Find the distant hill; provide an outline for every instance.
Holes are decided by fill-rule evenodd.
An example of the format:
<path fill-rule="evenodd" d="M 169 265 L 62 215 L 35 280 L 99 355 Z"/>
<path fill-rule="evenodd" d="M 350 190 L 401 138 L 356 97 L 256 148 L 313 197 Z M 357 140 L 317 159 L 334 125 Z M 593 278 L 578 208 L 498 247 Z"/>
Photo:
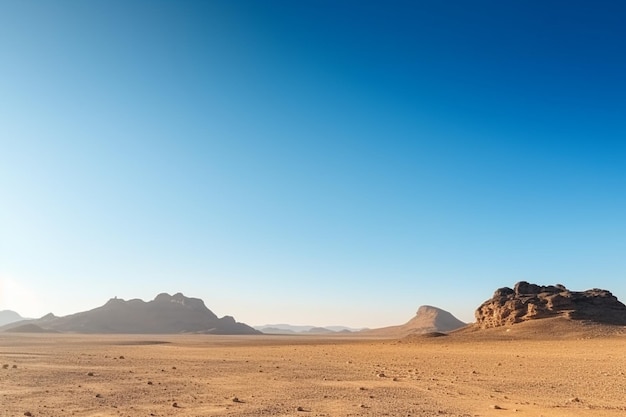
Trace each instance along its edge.
<path fill-rule="evenodd" d="M 2 326 L 11 323 L 20 321 L 25 320 L 25 319 L 16 312 L 11 310 L 4 310 L 0 311 L 0 326 Z"/>
<path fill-rule="evenodd" d="M 434 333 L 446 333 L 466 326 L 466 323 L 459 320 L 450 313 L 446 311 L 436 307 L 425 305 L 418 308 L 415 316 L 406 323 L 401 325 L 363 331 L 363 334 L 393 337 L 405 337 L 410 335 Z"/>
<path fill-rule="evenodd" d="M 254 326 L 254 328 L 266 334 L 324 334 L 339 333 L 346 334 L 360 331 L 362 329 L 346 327 L 347 326 L 328 326 L 320 327 L 309 325 L 270 324 L 265 324 L 267 325 Z"/>
<path fill-rule="evenodd" d="M 327 328 L 321 327 L 314 327 L 310 329 L 305 333 L 316 334 L 323 334 L 334 333 L 336 332 Z"/>
<path fill-rule="evenodd" d="M 284 329 L 273 327 L 256 327 L 254 328 L 258 330 L 265 334 L 296 334 L 296 332 L 292 330 Z"/>
<path fill-rule="evenodd" d="M 153 300 L 148 302 L 138 299 L 126 300 L 115 298 L 111 299 L 102 306 L 91 310 L 62 317 L 57 317 L 51 314 L 46 315 L 40 319 L 19 322 L 20 325 L 33 324 L 45 331 L 53 331 L 83 333 L 107 333 L 152 334 L 201 333 L 210 334 L 260 334 L 260 332 L 245 324 L 236 322 L 233 317 L 227 316 L 219 318 L 207 308 L 202 300 L 197 298 L 189 298 L 180 293 L 172 296 L 166 293 L 161 293 Z M 9 330 L 14 327 L 10 324 L 2 329 Z"/>

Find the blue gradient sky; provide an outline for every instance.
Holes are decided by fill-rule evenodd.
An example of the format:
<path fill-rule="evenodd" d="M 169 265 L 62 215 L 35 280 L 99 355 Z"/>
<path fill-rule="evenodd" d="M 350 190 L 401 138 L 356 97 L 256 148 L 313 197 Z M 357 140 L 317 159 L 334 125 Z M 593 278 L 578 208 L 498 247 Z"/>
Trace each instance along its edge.
<path fill-rule="evenodd" d="M 475 308 L 498 288 L 523 280 L 544 284 L 560 283 L 577 290 L 601 286 L 626 301 L 626 21 L 626 8 L 621 2 L 441 1 L 405 2 L 269 1 L 171 1 L 14 1 L 0 2 L 0 306 L 28 316 L 63 315 L 99 306 L 111 297 L 151 299 L 161 291 L 203 298 L 216 315 L 230 314 L 250 325 L 277 322 L 375 327 L 403 323 L 423 304 L 437 305 L 470 322 Z"/>

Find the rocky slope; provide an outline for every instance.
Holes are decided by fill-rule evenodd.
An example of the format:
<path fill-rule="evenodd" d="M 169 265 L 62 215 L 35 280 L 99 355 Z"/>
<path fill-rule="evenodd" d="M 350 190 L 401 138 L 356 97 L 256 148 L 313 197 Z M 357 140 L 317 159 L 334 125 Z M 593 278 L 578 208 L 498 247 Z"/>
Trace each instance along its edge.
<path fill-rule="evenodd" d="M 259 334 L 260 332 L 243 323 L 239 323 L 229 316 L 218 318 L 212 311 L 207 308 L 201 299 L 185 297 L 181 292 L 174 295 L 163 293 L 157 296 L 154 300 L 147 302 L 137 299 L 127 301 L 115 298 L 108 301 L 105 305 L 91 310 L 62 317 L 57 317 L 50 314 L 39 319 L 26 322 L 13 323 L 9 328 L 27 323 L 36 325 L 45 330 L 82 333 L 170 334 L 181 333 L 232 334 Z"/>
<path fill-rule="evenodd" d="M 600 289 L 592 289 L 584 291 L 571 291 L 561 285 L 540 286 L 523 281 L 516 284 L 513 289 L 506 287 L 496 290 L 492 298 L 484 302 L 475 312 L 477 326 L 484 329 L 509 325 L 535 319 L 554 317 L 562 317 L 577 320 L 586 320 L 605 324 L 626 325 L 626 306 L 608 291 Z"/>

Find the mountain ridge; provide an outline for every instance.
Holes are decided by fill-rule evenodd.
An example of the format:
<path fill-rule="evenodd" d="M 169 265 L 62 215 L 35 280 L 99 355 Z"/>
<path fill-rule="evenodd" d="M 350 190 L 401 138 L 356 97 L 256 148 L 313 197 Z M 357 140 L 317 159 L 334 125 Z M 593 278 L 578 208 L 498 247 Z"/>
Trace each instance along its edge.
<path fill-rule="evenodd" d="M 79 333 L 159 334 L 195 333 L 214 334 L 260 334 L 260 332 L 245 324 L 237 322 L 230 316 L 219 317 L 209 310 L 201 299 L 188 297 L 179 292 L 173 295 L 166 293 L 160 293 L 152 300 L 147 302 L 140 299 L 125 300 L 115 297 L 110 299 L 103 305 L 90 310 L 76 313 L 61 317 L 56 317 L 51 313 L 39 319 L 15 322 L 3 327 L 5 331 L 10 330 L 18 325 L 33 324 L 38 326 L 45 330 Z"/>
<path fill-rule="evenodd" d="M 364 330 L 363 328 L 354 328 L 346 326 L 335 325 L 331 326 L 296 325 L 292 325 L 284 323 L 275 324 L 255 325 L 254 328 L 267 334 L 299 334 L 342 333 L 352 333 Z"/>

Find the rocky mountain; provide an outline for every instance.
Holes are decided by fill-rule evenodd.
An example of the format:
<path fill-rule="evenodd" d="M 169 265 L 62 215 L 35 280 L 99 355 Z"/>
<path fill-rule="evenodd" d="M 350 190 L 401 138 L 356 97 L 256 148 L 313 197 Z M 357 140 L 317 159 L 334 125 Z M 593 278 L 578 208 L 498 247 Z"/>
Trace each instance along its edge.
<path fill-rule="evenodd" d="M 24 318 L 20 316 L 17 312 L 10 310 L 4 310 L 0 311 L 0 326 L 6 325 L 7 324 L 24 320 Z"/>
<path fill-rule="evenodd" d="M 365 331 L 364 333 L 383 336 L 403 337 L 416 334 L 436 333 L 445 333 L 466 326 L 466 323 L 459 320 L 450 313 L 437 307 L 423 305 L 418 308 L 416 315 L 405 324 L 397 326 L 393 326 Z"/>
<path fill-rule="evenodd" d="M 22 325 L 27 323 L 37 325 L 44 330 L 53 331 L 85 333 L 173 334 L 182 333 L 230 334 L 261 334 L 246 324 L 236 322 L 233 317 L 227 316 L 219 318 L 207 308 L 202 300 L 197 298 L 189 298 L 180 293 L 172 296 L 166 293 L 161 293 L 153 300 L 148 302 L 138 299 L 126 300 L 115 298 L 111 299 L 102 306 L 91 310 L 62 317 L 57 317 L 51 314 L 46 315 L 40 319 L 18 323 Z"/>
<path fill-rule="evenodd" d="M 506 287 L 497 289 L 492 297 L 479 306 L 475 313 L 477 326 L 484 329 L 508 325 L 536 319 L 552 317 L 562 317 L 575 320 L 586 320 L 598 323 L 622 325 L 626 325 L 626 306 L 608 291 L 600 289 L 592 289 L 584 291 L 571 291 L 562 285 L 541 286 L 523 281 L 516 284 L 513 289 Z"/>

